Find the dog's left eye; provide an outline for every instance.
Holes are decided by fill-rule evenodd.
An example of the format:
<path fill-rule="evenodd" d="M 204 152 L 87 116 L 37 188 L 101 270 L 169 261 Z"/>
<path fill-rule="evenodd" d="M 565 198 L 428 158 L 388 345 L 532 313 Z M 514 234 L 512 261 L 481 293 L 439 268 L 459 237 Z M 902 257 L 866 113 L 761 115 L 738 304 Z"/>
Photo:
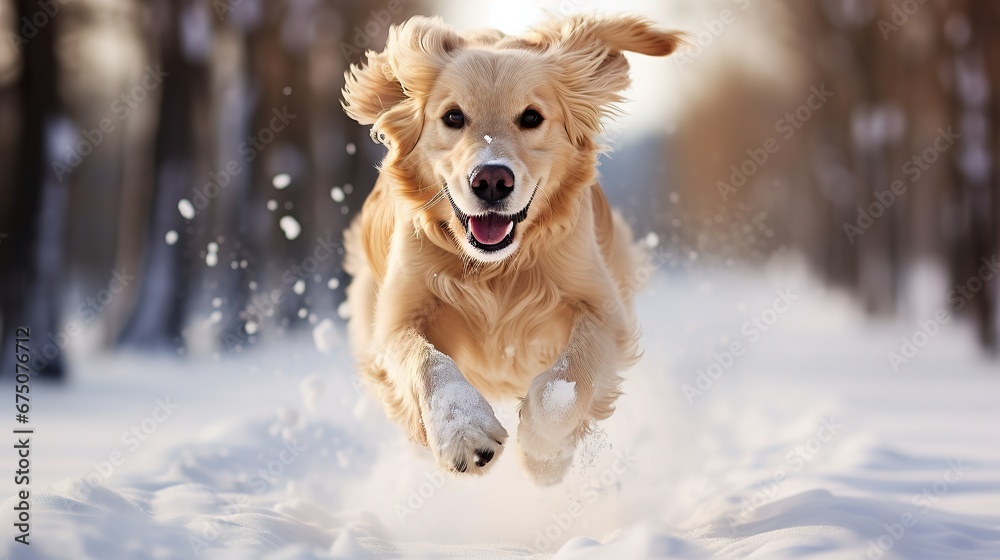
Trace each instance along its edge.
<path fill-rule="evenodd" d="M 451 128 L 460 129 L 464 127 L 465 123 L 465 116 L 460 110 L 454 109 L 449 111 L 444 115 L 443 120 L 445 125 Z"/>
<path fill-rule="evenodd" d="M 521 116 L 519 120 L 519 124 L 522 128 L 529 129 L 533 129 L 539 127 L 542 123 L 544 119 L 538 111 L 531 109 L 527 109 Z"/>

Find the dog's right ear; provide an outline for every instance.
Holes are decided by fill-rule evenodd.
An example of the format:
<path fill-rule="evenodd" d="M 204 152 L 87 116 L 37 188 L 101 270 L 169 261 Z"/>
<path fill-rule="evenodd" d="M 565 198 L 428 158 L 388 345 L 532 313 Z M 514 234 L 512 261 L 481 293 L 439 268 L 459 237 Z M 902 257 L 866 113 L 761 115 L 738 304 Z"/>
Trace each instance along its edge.
<path fill-rule="evenodd" d="M 360 65 L 352 64 L 345 74 L 345 85 L 342 91 L 343 98 L 342 106 L 347 115 L 362 125 L 373 125 L 382 114 L 405 99 L 405 95 L 400 84 L 396 79 L 388 62 L 386 54 L 368 50 L 366 54 L 367 61 Z"/>
<path fill-rule="evenodd" d="M 464 45 L 464 40 L 439 18 L 415 17 L 400 25 L 391 27 L 384 52 L 367 51 L 366 62 L 361 65 L 352 65 L 345 75 L 342 106 L 349 116 L 363 125 L 372 125 L 372 138 L 404 152 L 409 151 L 419 138 L 422 121 L 421 111 L 424 100 L 431 90 L 440 71 L 449 61 L 454 51 Z"/>

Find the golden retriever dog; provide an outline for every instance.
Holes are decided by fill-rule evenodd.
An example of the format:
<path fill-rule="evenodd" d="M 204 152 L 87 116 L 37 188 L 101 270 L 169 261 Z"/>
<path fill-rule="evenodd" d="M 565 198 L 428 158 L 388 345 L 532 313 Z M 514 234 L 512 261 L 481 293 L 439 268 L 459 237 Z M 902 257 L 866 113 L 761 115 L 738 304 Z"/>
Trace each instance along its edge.
<path fill-rule="evenodd" d="M 353 278 L 347 293 L 351 343 L 367 380 L 373 385 L 389 416 L 432 452 L 440 468 L 460 473 L 483 474 L 498 459 L 508 435 L 486 398 L 522 397 L 517 437 L 524 465 L 537 483 L 560 482 L 571 465 L 576 446 L 595 422 L 611 416 L 619 393 L 620 372 L 637 360 L 638 328 L 634 325 L 629 288 L 637 257 L 628 226 L 612 212 L 596 176 L 603 119 L 613 113 L 630 81 L 625 51 L 660 56 L 674 52 L 682 38 L 639 17 L 582 15 L 549 21 L 518 37 L 491 30 L 460 34 L 436 18 L 416 17 L 391 29 L 383 52 L 368 51 L 364 64 L 350 67 L 343 92 L 345 113 L 363 125 L 372 125 L 372 138 L 388 147 L 377 182 L 346 237 L 345 268 Z"/>

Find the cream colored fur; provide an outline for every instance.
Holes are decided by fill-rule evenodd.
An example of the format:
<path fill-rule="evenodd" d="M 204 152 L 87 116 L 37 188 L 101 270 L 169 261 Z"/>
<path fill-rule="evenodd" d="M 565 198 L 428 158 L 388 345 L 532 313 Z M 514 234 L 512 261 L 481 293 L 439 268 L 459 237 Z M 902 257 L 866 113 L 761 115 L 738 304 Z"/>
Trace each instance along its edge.
<path fill-rule="evenodd" d="M 429 447 L 442 468 L 473 474 L 484 473 L 499 455 L 508 436 L 485 398 L 521 397 L 518 440 L 524 464 L 537 482 L 560 481 L 571 463 L 575 446 L 596 421 L 610 417 L 619 394 L 620 372 L 636 360 L 638 332 L 632 317 L 630 296 L 635 263 L 628 226 L 612 212 L 595 177 L 602 119 L 613 112 L 630 80 L 623 50 L 659 56 L 673 52 L 680 42 L 679 34 L 659 30 L 643 18 L 582 16 L 549 20 L 522 37 L 509 37 L 493 30 L 459 35 L 439 19 L 418 17 L 392 29 L 384 52 L 368 52 L 366 65 L 352 67 L 345 78 L 344 109 L 357 122 L 372 126 L 372 137 L 389 146 L 379 179 L 347 236 L 346 270 L 354 277 L 348 292 L 350 336 L 365 378 L 373 385 L 391 418 L 402 425 L 414 440 Z M 519 209 L 530 204 L 527 218 L 515 227 L 514 246 L 496 260 L 475 250 L 447 198 L 466 209 L 477 203 L 467 179 L 474 168 L 500 159 L 513 170 L 517 182 L 509 203 Z M 568 410 L 559 409 L 551 394 L 556 387 L 575 387 L 575 398 Z M 529 130 L 518 126 L 518 118 L 529 107 L 543 115 L 543 126 Z M 468 117 L 461 131 L 443 125 L 442 115 L 457 107 Z"/>

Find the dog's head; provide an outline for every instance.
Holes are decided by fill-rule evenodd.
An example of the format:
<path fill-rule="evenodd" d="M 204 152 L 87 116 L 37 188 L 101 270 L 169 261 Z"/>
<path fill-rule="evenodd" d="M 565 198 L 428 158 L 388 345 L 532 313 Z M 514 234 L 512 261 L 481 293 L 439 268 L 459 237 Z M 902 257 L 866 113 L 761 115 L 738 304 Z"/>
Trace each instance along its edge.
<path fill-rule="evenodd" d="M 393 176 L 400 195 L 410 201 L 417 226 L 442 227 L 451 232 L 462 252 L 479 262 L 499 262 L 512 255 L 536 234 L 572 229 L 575 204 L 594 180 L 602 118 L 610 114 L 630 83 L 624 50 L 662 57 L 674 51 L 682 41 L 678 33 L 659 30 L 642 17 L 625 16 L 605 18 L 586 15 L 551 20 L 521 37 L 509 37 L 493 30 L 460 35 L 437 18 L 417 17 L 391 29 L 384 52 L 368 51 L 366 65 L 350 67 L 343 92 L 345 112 L 361 124 L 372 125 L 372 137 L 390 148 L 381 170 Z"/>

